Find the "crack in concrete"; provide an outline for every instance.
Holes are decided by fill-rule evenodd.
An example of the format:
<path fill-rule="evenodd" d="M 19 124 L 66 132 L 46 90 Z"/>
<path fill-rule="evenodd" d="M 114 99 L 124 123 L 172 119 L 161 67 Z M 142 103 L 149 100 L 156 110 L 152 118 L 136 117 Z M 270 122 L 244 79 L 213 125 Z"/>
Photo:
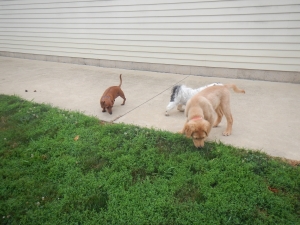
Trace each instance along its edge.
<path fill-rule="evenodd" d="M 112 123 L 116 121 L 122 117 L 128 114 L 134 110 L 140 107 L 150 101 L 163 93 L 172 87 L 180 83 L 184 80 L 191 76 L 192 75 L 186 75 L 186 77 L 185 77 L 179 81 L 172 85 L 167 88 L 156 95 L 147 100 L 141 104 L 130 110 L 122 115 L 121 115 L 110 121 L 111 123 L 112 121 Z"/>

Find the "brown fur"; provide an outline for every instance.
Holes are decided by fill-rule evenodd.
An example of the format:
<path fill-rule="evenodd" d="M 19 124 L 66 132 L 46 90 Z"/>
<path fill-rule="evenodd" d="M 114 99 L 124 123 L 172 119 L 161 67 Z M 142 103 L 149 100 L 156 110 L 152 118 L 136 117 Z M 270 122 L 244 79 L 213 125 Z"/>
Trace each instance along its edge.
<path fill-rule="evenodd" d="M 233 120 L 230 108 L 230 93 L 229 89 L 232 88 L 235 92 L 240 93 L 245 93 L 245 91 L 236 87 L 236 85 L 232 84 L 227 84 L 222 86 L 215 86 L 209 87 L 203 90 L 195 95 L 188 101 L 186 106 L 185 113 L 187 120 L 182 131 L 187 137 L 192 137 L 195 147 L 203 147 L 205 139 L 207 138 L 213 126 L 216 127 L 221 121 L 224 114 L 227 121 L 227 127 L 223 134 L 225 136 L 229 136 L 232 131 Z M 215 113 L 217 114 L 217 118 L 215 117 Z"/>
<path fill-rule="evenodd" d="M 103 109 L 102 112 L 106 112 L 106 109 L 110 115 L 111 113 L 112 115 L 112 108 L 114 104 L 116 98 L 120 96 L 122 99 L 123 97 L 123 103 L 120 105 L 124 105 L 126 100 L 125 96 L 122 90 L 121 91 L 122 79 L 122 74 L 120 74 L 120 82 L 119 86 L 112 86 L 105 90 L 105 91 L 100 100 L 100 104 L 102 109 Z"/>

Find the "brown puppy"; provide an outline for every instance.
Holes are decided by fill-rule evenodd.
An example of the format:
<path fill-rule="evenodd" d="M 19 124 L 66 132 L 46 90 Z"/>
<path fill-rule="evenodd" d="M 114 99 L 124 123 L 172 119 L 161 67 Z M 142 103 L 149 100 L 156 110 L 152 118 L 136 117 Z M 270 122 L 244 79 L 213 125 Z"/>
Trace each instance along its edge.
<path fill-rule="evenodd" d="M 229 89 L 232 88 L 235 92 L 240 93 L 245 93 L 245 91 L 236 87 L 236 85 L 232 84 L 228 84 L 208 87 L 195 95 L 188 101 L 186 106 L 185 113 L 187 120 L 182 131 L 187 137 L 191 137 L 196 147 L 204 147 L 204 141 L 208 136 L 213 126 L 216 127 L 221 122 L 223 114 L 225 115 L 227 122 L 227 127 L 223 134 L 225 136 L 229 136 L 232 131 L 233 120 L 230 108 L 230 93 Z M 217 115 L 217 119 L 215 116 L 215 111 Z"/>
<path fill-rule="evenodd" d="M 123 103 L 120 105 L 124 105 L 126 100 L 125 96 L 122 90 L 121 91 L 122 79 L 122 74 L 120 74 L 120 82 L 119 86 L 112 86 L 107 89 L 106 90 L 100 100 L 100 103 L 102 110 L 103 108 L 102 112 L 106 112 L 106 108 L 110 115 L 111 113 L 112 115 L 112 108 L 114 104 L 115 99 L 120 96 L 122 99 L 123 97 Z"/>

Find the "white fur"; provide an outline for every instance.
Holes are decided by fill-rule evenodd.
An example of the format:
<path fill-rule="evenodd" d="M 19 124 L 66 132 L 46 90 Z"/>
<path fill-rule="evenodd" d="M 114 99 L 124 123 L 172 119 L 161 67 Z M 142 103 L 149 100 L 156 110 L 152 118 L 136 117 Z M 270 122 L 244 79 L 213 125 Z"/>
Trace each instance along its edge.
<path fill-rule="evenodd" d="M 213 83 L 208 85 L 200 87 L 201 88 L 194 89 L 187 87 L 184 85 L 180 85 L 180 88 L 177 95 L 176 94 L 173 102 L 170 101 L 166 108 L 165 116 L 169 116 L 169 111 L 175 107 L 177 106 L 177 109 L 182 112 L 185 110 L 181 107 L 184 105 L 186 105 L 187 102 L 192 96 L 208 87 L 218 85 L 222 86 L 224 84 L 218 83 Z"/>

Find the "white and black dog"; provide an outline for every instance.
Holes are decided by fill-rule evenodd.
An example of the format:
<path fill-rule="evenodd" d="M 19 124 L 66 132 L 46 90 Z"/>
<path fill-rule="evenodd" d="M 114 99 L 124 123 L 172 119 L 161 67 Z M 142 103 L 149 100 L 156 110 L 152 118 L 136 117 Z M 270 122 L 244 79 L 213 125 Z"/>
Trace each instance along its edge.
<path fill-rule="evenodd" d="M 216 85 L 222 85 L 220 86 L 224 85 L 220 83 L 213 83 L 196 89 L 194 89 L 187 87 L 184 85 L 177 85 L 172 88 L 171 96 L 169 104 L 167 105 L 165 115 L 168 116 L 169 116 L 169 111 L 175 107 L 176 106 L 179 111 L 183 112 L 185 110 L 181 107 L 184 105 L 186 105 L 187 101 L 194 95 L 199 92 L 208 87 Z"/>

